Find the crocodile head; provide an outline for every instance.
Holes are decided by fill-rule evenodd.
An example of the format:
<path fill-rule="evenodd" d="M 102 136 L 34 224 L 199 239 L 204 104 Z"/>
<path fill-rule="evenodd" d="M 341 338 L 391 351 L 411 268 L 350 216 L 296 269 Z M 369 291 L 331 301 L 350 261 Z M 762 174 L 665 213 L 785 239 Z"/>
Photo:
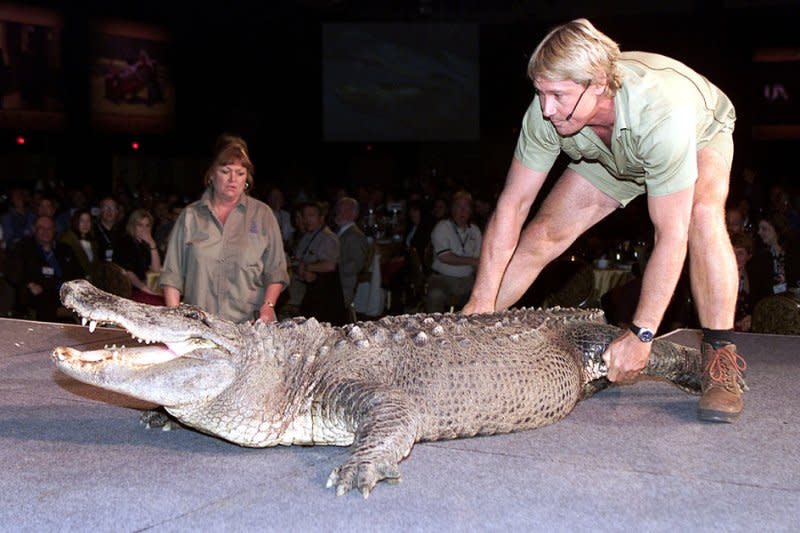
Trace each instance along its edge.
<path fill-rule="evenodd" d="M 60 291 L 63 304 L 76 312 L 91 331 L 99 324 L 111 324 L 125 329 L 144 345 L 130 348 L 109 348 L 84 352 L 68 347 L 56 347 L 51 356 L 59 369 L 79 381 L 163 406 L 181 421 L 194 428 L 245 446 L 271 446 L 276 444 L 308 441 L 310 430 L 304 418 L 295 424 L 296 415 L 310 400 L 304 403 L 310 373 L 306 369 L 314 363 L 316 346 L 324 339 L 325 327 L 313 319 L 289 319 L 279 323 L 236 324 L 188 305 L 171 308 L 141 304 L 109 294 L 82 280 L 65 283 Z"/>
<path fill-rule="evenodd" d="M 171 308 L 146 305 L 112 295 L 98 289 L 85 280 L 77 280 L 63 284 L 60 296 L 64 305 L 76 312 L 92 332 L 99 323 L 122 327 L 144 346 L 115 347 L 83 352 L 69 347 L 56 347 L 51 356 L 60 370 L 80 381 L 167 407 L 202 401 L 214 398 L 231 385 L 236 375 L 235 355 L 243 352 L 243 342 L 239 327 L 235 324 L 188 305 Z"/>

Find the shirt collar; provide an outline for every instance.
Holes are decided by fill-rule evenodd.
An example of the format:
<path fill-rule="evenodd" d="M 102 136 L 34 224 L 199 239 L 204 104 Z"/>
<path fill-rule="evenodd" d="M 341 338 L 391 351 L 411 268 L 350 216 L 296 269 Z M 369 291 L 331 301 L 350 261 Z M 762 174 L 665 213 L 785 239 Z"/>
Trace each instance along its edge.
<path fill-rule="evenodd" d="M 354 221 L 350 221 L 340 226 L 337 232 L 337 236 L 341 236 L 344 232 L 352 226 L 354 225 Z"/>
<path fill-rule="evenodd" d="M 204 192 L 201 198 L 201 203 L 207 207 L 209 211 L 213 211 L 211 203 L 212 191 L 209 186 Z M 247 195 L 244 193 L 242 193 L 237 202 L 236 207 L 245 208 L 247 200 Z"/>

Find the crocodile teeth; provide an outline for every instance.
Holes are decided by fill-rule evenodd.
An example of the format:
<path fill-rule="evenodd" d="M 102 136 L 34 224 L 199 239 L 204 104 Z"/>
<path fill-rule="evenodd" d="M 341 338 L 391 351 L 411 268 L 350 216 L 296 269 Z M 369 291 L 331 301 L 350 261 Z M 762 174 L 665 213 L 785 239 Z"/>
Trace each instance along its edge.
<path fill-rule="evenodd" d="M 87 325 L 88 319 L 85 317 L 81 317 L 81 325 L 85 327 Z"/>
<path fill-rule="evenodd" d="M 97 326 L 97 322 L 93 320 L 91 320 L 90 319 L 88 328 L 90 333 L 93 333 L 95 330 Z"/>

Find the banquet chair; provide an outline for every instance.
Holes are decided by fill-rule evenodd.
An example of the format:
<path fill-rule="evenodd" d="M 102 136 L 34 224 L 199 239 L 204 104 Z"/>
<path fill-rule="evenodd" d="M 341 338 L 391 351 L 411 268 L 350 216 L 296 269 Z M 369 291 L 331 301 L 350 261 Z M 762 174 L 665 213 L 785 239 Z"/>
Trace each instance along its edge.
<path fill-rule="evenodd" d="M 755 305 L 752 316 L 752 332 L 757 333 L 792 335 L 800 335 L 800 301 L 786 295 L 770 295 L 759 300 Z"/>

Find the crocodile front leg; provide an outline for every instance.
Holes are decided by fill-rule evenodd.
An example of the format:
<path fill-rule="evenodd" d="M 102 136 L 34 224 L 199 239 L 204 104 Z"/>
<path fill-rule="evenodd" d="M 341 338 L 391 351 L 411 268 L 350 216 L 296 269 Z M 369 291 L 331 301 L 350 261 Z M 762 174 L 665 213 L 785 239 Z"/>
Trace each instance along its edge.
<path fill-rule="evenodd" d="M 398 466 L 399 462 L 408 455 L 417 439 L 418 419 L 416 408 L 408 396 L 402 391 L 383 386 L 358 382 L 351 382 L 337 387 L 330 393 L 336 400 L 328 404 L 330 409 L 340 412 L 351 425 L 355 435 L 352 454 L 346 462 L 332 471 L 327 482 L 327 487 L 335 486 L 337 495 L 342 495 L 353 489 L 359 490 L 366 499 L 378 481 L 399 482 L 401 478 Z"/>

